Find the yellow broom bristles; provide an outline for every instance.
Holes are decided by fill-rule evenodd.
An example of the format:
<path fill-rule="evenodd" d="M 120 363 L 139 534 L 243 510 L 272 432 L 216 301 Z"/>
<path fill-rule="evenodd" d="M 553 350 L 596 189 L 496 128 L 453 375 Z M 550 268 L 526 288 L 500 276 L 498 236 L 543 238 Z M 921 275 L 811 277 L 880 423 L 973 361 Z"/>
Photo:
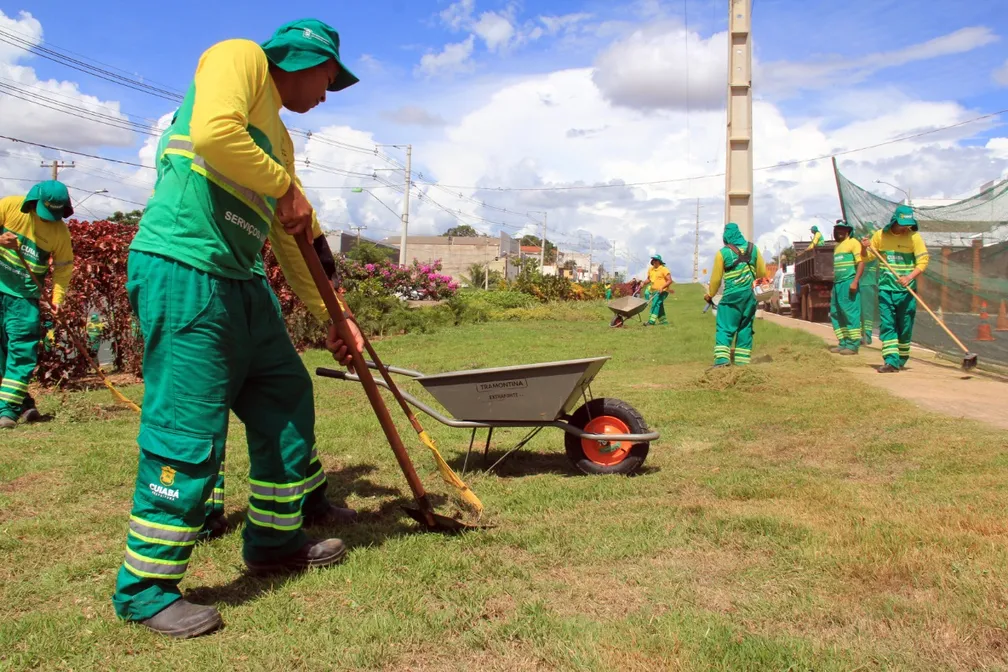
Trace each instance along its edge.
<path fill-rule="evenodd" d="M 463 502 L 466 504 L 478 514 L 482 514 L 483 508 L 482 503 L 472 490 L 463 482 L 444 460 L 437 449 L 433 441 L 425 431 L 422 430 L 418 433 L 421 440 L 431 451 L 434 456 L 440 475 L 445 482 L 455 488 Z"/>

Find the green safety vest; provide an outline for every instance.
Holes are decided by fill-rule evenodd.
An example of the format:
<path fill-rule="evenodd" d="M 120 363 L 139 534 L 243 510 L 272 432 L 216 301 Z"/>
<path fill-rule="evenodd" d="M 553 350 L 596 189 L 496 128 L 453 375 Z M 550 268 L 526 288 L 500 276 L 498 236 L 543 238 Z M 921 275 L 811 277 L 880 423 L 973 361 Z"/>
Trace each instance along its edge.
<path fill-rule="evenodd" d="M 196 87 L 191 85 L 173 121 L 159 142 L 158 175 L 154 193 L 148 202 L 137 234 L 129 249 L 154 254 L 176 260 L 213 275 L 242 280 L 250 279 L 257 258 L 268 236 L 275 211 L 277 199 L 254 192 L 225 177 L 194 152 L 189 133 Z M 265 132 L 250 125 L 247 130 L 257 146 L 283 166 Z"/>
<path fill-rule="evenodd" d="M 750 260 L 745 263 L 740 263 L 741 259 L 732 249 L 726 246 L 719 251 L 723 260 L 725 272 L 723 278 L 724 287 L 722 296 L 753 291 L 752 287 L 755 280 L 755 266 L 759 251 L 753 245 Z"/>

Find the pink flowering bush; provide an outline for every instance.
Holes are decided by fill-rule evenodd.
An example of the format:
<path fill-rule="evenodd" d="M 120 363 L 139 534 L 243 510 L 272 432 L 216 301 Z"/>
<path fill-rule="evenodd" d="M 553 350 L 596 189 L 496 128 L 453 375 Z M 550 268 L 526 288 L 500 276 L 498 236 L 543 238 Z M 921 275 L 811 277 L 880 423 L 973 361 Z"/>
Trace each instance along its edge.
<path fill-rule="evenodd" d="M 401 266 L 387 261 L 363 264 L 340 256 L 337 260 L 337 277 L 341 285 L 348 291 L 354 291 L 363 282 L 369 279 L 376 279 L 391 296 L 406 300 L 446 300 L 454 296 L 460 286 L 450 277 L 441 273 L 442 266 L 440 260 L 428 264 L 416 261 L 409 266 Z"/>

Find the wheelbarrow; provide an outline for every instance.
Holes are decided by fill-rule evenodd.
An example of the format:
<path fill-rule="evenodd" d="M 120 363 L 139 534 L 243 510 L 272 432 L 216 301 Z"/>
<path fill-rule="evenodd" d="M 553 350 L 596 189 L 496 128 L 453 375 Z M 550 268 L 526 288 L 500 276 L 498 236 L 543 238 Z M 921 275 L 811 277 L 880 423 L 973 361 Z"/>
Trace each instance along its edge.
<path fill-rule="evenodd" d="M 639 315 L 648 307 L 650 302 L 635 295 L 620 297 L 609 302 L 607 306 L 615 315 L 609 326 L 616 328 L 621 328 L 626 320 Z"/>
<path fill-rule="evenodd" d="M 628 403 L 614 398 L 592 397 L 590 385 L 609 356 L 515 366 L 456 371 L 431 375 L 392 366 L 385 367 L 390 373 L 414 379 L 448 412 L 448 417 L 403 390 L 402 395 L 410 405 L 448 427 L 473 430 L 462 471 L 464 475 L 472 454 L 477 430 L 488 429 L 483 455 L 485 466 L 494 428 L 530 428 L 530 432 L 490 467 L 491 471 L 512 454 L 523 447 L 544 428 L 558 428 L 565 432 L 565 452 L 575 468 L 585 474 L 632 474 L 641 468 L 649 451 L 650 443 L 661 436 L 649 429 L 640 413 Z M 359 383 L 359 377 L 346 371 L 320 367 L 315 370 L 318 376 Z M 375 379 L 376 384 L 387 387 L 383 380 Z M 367 361 L 368 368 L 376 368 L 373 362 Z"/>

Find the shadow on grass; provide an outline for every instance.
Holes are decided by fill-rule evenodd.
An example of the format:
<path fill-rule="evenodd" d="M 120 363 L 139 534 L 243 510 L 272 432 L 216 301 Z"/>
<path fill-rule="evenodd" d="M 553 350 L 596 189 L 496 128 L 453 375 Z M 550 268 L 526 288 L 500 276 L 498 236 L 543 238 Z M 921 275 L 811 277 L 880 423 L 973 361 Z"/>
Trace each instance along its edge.
<path fill-rule="evenodd" d="M 474 448 L 465 472 L 469 474 L 477 471 L 502 478 L 518 478 L 535 475 L 550 474 L 573 477 L 589 477 L 576 468 L 567 457 L 565 452 L 542 453 L 521 449 L 509 455 L 498 464 L 499 460 L 507 454 L 507 450 L 496 450 L 491 448 L 484 462 L 482 449 Z M 452 469 L 461 475 L 465 459 L 465 453 L 451 460 L 447 460 Z M 658 468 L 643 466 L 633 475 L 642 475 L 657 472 Z M 489 468 L 497 464 L 490 472 Z"/>
<path fill-rule="evenodd" d="M 389 539 L 424 532 L 403 510 L 404 507 L 416 508 L 415 501 L 401 495 L 399 490 L 375 483 L 364 476 L 378 469 L 374 464 L 363 464 L 338 471 L 327 472 L 327 499 L 336 506 L 346 507 L 347 494 L 352 493 L 362 497 L 394 497 L 381 505 L 377 510 L 360 513 L 357 523 L 349 525 L 328 525 L 305 528 L 309 536 L 320 539 L 338 537 L 350 548 L 379 546 Z M 263 594 L 281 587 L 296 576 L 299 572 L 281 573 L 269 576 L 252 575 L 245 571 L 234 580 L 223 586 L 197 588 L 187 591 L 186 597 L 198 603 L 236 606 L 255 599 Z M 247 509 L 227 514 L 228 535 L 237 533 L 245 520 Z M 428 499 L 435 509 L 444 505 L 448 499 L 442 495 L 428 493 Z"/>

